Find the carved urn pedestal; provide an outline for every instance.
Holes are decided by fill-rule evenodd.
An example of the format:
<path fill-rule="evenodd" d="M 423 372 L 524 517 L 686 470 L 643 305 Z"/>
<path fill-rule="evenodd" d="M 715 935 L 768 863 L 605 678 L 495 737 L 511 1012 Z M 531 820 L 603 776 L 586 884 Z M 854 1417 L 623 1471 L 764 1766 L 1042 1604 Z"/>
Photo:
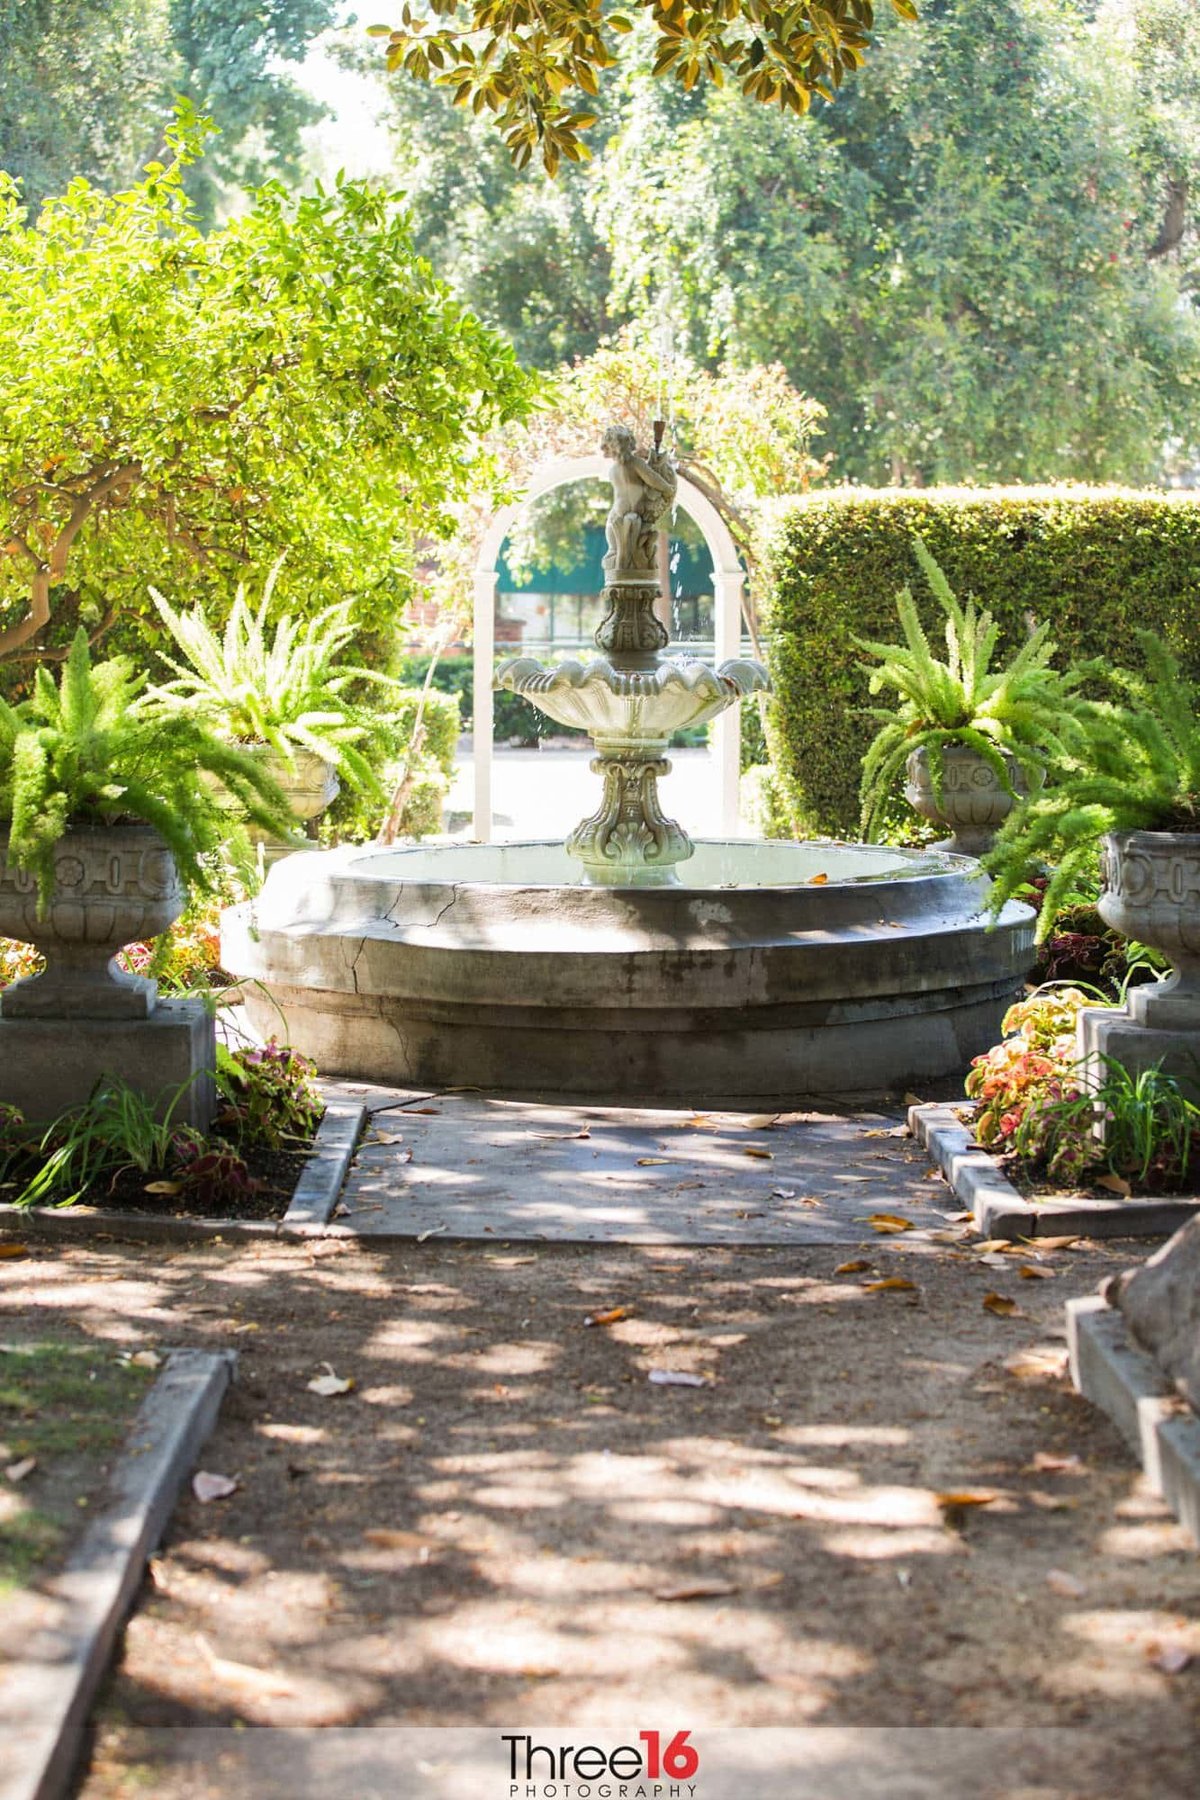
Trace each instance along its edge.
<path fill-rule="evenodd" d="M 179 1095 L 173 1117 L 207 1131 L 215 1109 L 215 1028 L 212 1016 L 200 1001 L 158 998 L 156 982 L 119 969 L 114 956 L 124 945 L 157 936 L 181 914 L 187 898 L 168 847 L 155 831 L 142 825 L 69 829 L 56 848 L 54 889 L 45 917 L 39 917 L 36 880 L 7 863 L 7 835 L 0 835 L 0 934 L 36 945 L 46 959 L 46 970 L 0 991 L 0 1099 L 19 1108 L 29 1122 L 47 1122 L 86 1099 L 103 1076 L 118 1077 L 153 1099 L 163 1114 Z"/>
<path fill-rule="evenodd" d="M 994 768 L 970 745 L 947 744 L 942 751 L 942 792 L 936 795 L 927 751 L 923 746 L 913 751 L 907 760 L 905 797 L 916 812 L 938 825 L 949 827 L 952 835 L 931 848 L 980 858 L 992 848 L 997 831 L 1020 797 L 1028 791 L 1024 773 L 1014 757 L 1004 756 L 1012 791 L 1003 786 Z"/>
<path fill-rule="evenodd" d="M 1133 987 L 1123 1009 L 1088 1009 L 1079 1014 L 1078 1043 L 1089 1087 L 1096 1087 L 1104 1079 L 1106 1058 L 1136 1074 L 1156 1064 L 1174 1077 L 1193 1100 L 1200 1102 L 1200 834 L 1138 831 L 1117 833 L 1105 837 L 1101 865 L 1103 890 L 1097 907 L 1105 922 L 1124 935 L 1160 951 L 1172 962 L 1174 972 L 1166 981 Z"/>

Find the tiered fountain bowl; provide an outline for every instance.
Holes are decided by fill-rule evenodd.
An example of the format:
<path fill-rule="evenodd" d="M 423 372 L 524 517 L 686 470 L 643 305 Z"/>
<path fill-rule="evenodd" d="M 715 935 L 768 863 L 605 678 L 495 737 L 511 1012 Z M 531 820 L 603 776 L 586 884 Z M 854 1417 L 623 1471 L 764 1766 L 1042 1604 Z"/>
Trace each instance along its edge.
<path fill-rule="evenodd" d="M 760 664 L 738 659 L 718 666 L 662 656 L 668 636 L 655 616 L 654 533 L 675 486 L 673 469 L 658 447 L 639 456 L 620 427 L 604 439 L 614 455 L 606 618 L 596 635 L 599 658 L 547 667 L 525 657 L 503 664 L 496 679 L 562 723 L 585 726 L 594 739 L 603 798 L 563 845 L 549 842 L 348 848 L 289 857 L 273 867 L 259 898 L 224 915 L 221 962 L 245 980 L 248 1014 L 264 1035 L 286 1033 L 324 1072 L 404 1085 L 477 1088 L 501 1094 L 662 1105 L 778 1107 L 804 1097 L 873 1094 L 957 1073 L 990 1044 L 1032 958 L 1033 912 L 1014 902 L 986 929 L 986 880 L 972 857 L 844 843 L 692 840 L 662 812 L 657 790 L 670 737 L 769 684 Z"/>

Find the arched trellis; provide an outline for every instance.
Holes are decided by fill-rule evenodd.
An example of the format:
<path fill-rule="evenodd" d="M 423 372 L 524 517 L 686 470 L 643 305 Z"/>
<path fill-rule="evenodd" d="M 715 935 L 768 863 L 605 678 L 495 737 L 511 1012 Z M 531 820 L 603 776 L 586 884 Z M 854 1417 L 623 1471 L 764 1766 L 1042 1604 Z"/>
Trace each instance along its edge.
<path fill-rule="evenodd" d="M 482 842 L 492 840 L 493 686 L 497 566 L 501 550 L 520 511 L 531 502 L 560 487 L 581 481 L 606 477 L 610 461 L 602 455 L 556 459 L 532 470 L 519 499 L 496 512 L 479 545 L 474 572 L 474 801 L 473 836 Z M 730 529 L 711 500 L 683 475 L 679 476 L 677 500 L 702 532 L 714 566 L 715 652 L 717 663 L 740 654 L 744 573 Z M 739 826 L 740 710 L 734 705 L 714 720 L 712 746 L 717 782 L 714 827 L 723 835 L 735 834 Z"/>

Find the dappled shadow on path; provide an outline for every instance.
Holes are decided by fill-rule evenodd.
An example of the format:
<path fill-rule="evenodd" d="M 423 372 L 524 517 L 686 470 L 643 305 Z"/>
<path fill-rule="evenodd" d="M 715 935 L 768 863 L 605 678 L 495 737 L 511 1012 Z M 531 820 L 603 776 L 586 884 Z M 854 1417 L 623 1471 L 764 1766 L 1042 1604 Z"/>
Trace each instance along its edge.
<path fill-rule="evenodd" d="M 626 1730 L 653 1714 L 693 1725 L 1064 1726 L 1107 1731 L 1169 1759 L 1186 1754 L 1179 1683 L 1155 1666 L 1156 1648 L 1196 1638 L 1194 1562 L 1179 1531 L 1143 1491 L 1110 1427 L 1068 1389 L 1061 1374 L 1061 1302 L 1129 1259 L 1128 1249 L 1051 1257 L 1051 1280 L 1020 1282 L 1017 1318 L 996 1317 L 981 1306 L 996 1271 L 874 1242 L 861 1251 L 869 1269 L 835 1274 L 844 1252 L 446 1246 L 368 1249 L 324 1241 L 237 1249 L 43 1251 L 8 1277 L 6 1331 L 78 1334 L 119 1347 L 184 1343 L 234 1345 L 243 1364 L 203 1463 L 240 1479 L 233 1499 L 206 1507 L 186 1496 L 148 1581 L 100 1715 L 99 1758 L 83 1794 L 101 1800 L 129 1727 L 183 1724 L 337 1725 L 582 1724 Z M 355 1387 L 327 1398 L 307 1387 L 326 1361 Z M 701 1388 L 651 1384 L 653 1368 L 701 1377 Z M 871 1291 L 863 1283 L 898 1271 L 914 1288 Z M 617 1306 L 628 1316 L 596 1327 L 584 1319 Z"/>

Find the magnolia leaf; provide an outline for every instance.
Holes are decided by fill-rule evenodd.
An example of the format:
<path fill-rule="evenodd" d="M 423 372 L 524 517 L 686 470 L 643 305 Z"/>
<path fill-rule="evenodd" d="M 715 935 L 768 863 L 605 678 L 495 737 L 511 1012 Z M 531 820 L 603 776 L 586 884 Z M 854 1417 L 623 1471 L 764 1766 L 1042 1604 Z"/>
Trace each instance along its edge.
<path fill-rule="evenodd" d="M 834 1273 L 836 1275 L 860 1273 L 869 1270 L 872 1265 L 867 1259 L 857 1258 L 842 1263 L 835 1268 Z"/>
<path fill-rule="evenodd" d="M 1018 1307 L 1015 1300 L 995 1292 L 989 1292 L 984 1297 L 982 1303 L 984 1309 L 998 1316 L 1010 1317 L 1018 1314 Z"/>
<path fill-rule="evenodd" d="M 28 1456 L 4 1468 L 5 1478 L 11 1483 L 16 1484 L 27 1478 L 37 1466 L 37 1458 L 33 1456 Z"/>
<path fill-rule="evenodd" d="M 655 1368 L 648 1371 L 648 1379 L 651 1384 L 695 1388 L 704 1388 L 710 1385 L 707 1378 L 689 1371 Z"/>
<path fill-rule="evenodd" d="M 746 1156 L 766 1160 L 773 1160 L 774 1153 L 760 1146 L 745 1146 L 743 1152 Z"/>
<path fill-rule="evenodd" d="M 353 1378 L 342 1378 L 338 1377 L 331 1364 L 326 1361 L 323 1365 L 326 1373 L 310 1380 L 306 1385 L 308 1390 L 322 1397 L 332 1397 L 344 1394 L 352 1390 L 355 1384 Z"/>
<path fill-rule="evenodd" d="M 586 1316 L 584 1322 L 586 1327 L 608 1326 L 629 1317 L 632 1309 L 625 1306 L 617 1306 L 600 1313 Z"/>
<path fill-rule="evenodd" d="M 902 1216 L 888 1213 L 877 1213 L 869 1216 L 867 1221 L 875 1232 L 885 1235 L 903 1233 L 915 1228 L 914 1222 Z"/>
<path fill-rule="evenodd" d="M 916 1284 L 906 1278 L 898 1276 L 892 1276 L 863 1284 L 864 1291 L 870 1292 L 893 1291 L 917 1291 Z"/>
<path fill-rule="evenodd" d="M 1096 1186 L 1124 1198 L 1129 1198 L 1132 1194 L 1131 1184 L 1123 1177 L 1115 1173 L 1108 1173 L 1095 1179 Z"/>
<path fill-rule="evenodd" d="M 195 1473 L 192 1479 L 192 1490 L 197 1500 L 204 1504 L 230 1497 L 237 1491 L 239 1484 L 238 1480 L 215 1472 L 200 1470 Z"/>

